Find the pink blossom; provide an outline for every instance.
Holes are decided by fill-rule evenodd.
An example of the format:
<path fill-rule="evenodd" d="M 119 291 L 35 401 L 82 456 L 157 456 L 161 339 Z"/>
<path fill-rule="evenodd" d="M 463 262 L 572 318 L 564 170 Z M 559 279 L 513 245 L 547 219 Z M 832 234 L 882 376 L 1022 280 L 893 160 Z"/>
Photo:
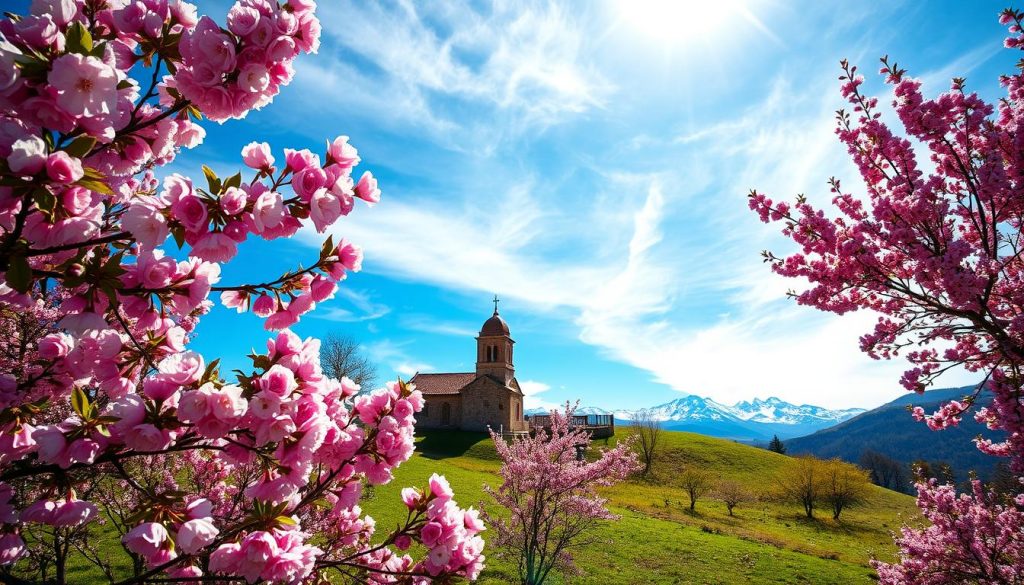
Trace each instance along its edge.
<path fill-rule="evenodd" d="M 320 167 L 319 157 L 308 149 L 295 150 L 293 149 L 285 149 L 286 166 L 295 173 L 310 167 Z"/>
<path fill-rule="evenodd" d="M 235 34 L 239 36 L 245 36 L 252 32 L 256 27 L 260 20 L 260 14 L 256 9 L 242 6 L 236 3 L 229 12 L 227 17 L 228 29 Z"/>
<path fill-rule="evenodd" d="M 296 194 L 304 201 L 309 202 L 319 190 L 327 184 L 327 174 L 323 169 L 318 166 L 309 166 L 300 171 L 296 172 L 292 181 L 292 187 Z"/>
<path fill-rule="evenodd" d="M 10 533 L 0 535 L 0 565 L 9 565 L 15 563 L 27 553 L 23 539 L 18 534 Z"/>
<path fill-rule="evenodd" d="M 265 294 L 261 294 L 253 303 L 252 309 L 255 314 L 261 317 L 267 317 L 277 310 L 277 304 L 275 299 Z"/>
<path fill-rule="evenodd" d="M 66 112 L 74 116 L 92 116 L 110 114 L 116 111 L 117 90 L 117 77 L 112 68 L 95 57 L 68 53 L 54 60 L 48 79 L 49 83 L 57 93 L 56 104 Z"/>
<path fill-rule="evenodd" d="M 310 202 L 310 217 L 318 233 L 322 233 L 340 217 L 341 213 L 341 207 L 339 199 L 325 189 L 320 188 L 313 195 Z"/>
<path fill-rule="evenodd" d="M 195 232 L 202 232 L 206 230 L 208 223 L 208 213 L 207 208 L 203 201 L 197 196 L 189 195 L 180 197 L 172 206 L 172 211 L 173 215 L 187 230 Z"/>
<path fill-rule="evenodd" d="M 136 526 L 123 536 L 122 540 L 128 549 L 146 559 L 150 559 L 156 556 L 169 542 L 169 535 L 166 529 L 162 524 L 154 522 L 145 522 Z"/>
<path fill-rule="evenodd" d="M 355 195 L 371 204 L 379 203 L 380 199 L 380 191 L 377 185 L 377 181 L 369 171 L 365 171 L 354 189 Z"/>
<path fill-rule="evenodd" d="M 140 244 L 149 249 L 156 248 L 166 240 L 169 234 L 169 230 L 166 219 L 163 214 L 154 207 L 144 202 L 138 201 L 132 203 L 122 217 L 122 226 L 134 236 Z"/>
<path fill-rule="evenodd" d="M 240 214 L 244 209 L 247 202 L 247 196 L 245 192 L 240 189 L 235 187 L 230 187 L 220 197 L 219 202 L 220 206 L 224 213 L 231 216 Z"/>
<path fill-rule="evenodd" d="M 349 136 L 339 136 L 333 142 L 329 142 L 327 146 L 327 154 L 328 164 L 335 164 L 340 168 L 346 171 L 357 165 L 360 161 L 357 149 L 348 143 Z"/>
<path fill-rule="evenodd" d="M 63 527 L 78 526 L 86 523 L 93 519 L 98 513 L 96 505 L 90 502 L 72 498 L 66 500 L 57 502 L 50 519 L 48 523 L 56 527 Z"/>
<path fill-rule="evenodd" d="M 177 544 L 185 554 L 194 554 L 214 541 L 219 533 L 218 529 L 210 522 L 205 519 L 193 519 L 187 521 L 181 525 L 177 532 L 176 539 Z"/>
<path fill-rule="evenodd" d="M 26 136 L 14 141 L 11 147 L 11 153 L 7 158 L 7 163 L 12 172 L 21 175 L 34 175 L 44 168 L 47 159 L 45 143 L 38 136 Z"/>
<path fill-rule="evenodd" d="M 76 182 L 84 176 L 84 172 L 80 160 L 67 154 L 65 151 L 58 151 L 49 155 L 46 162 L 47 173 L 50 179 L 58 183 L 65 184 Z"/>
<path fill-rule="evenodd" d="M 232 239 L 222 232 L 210 232 L 203 235 L 193 246 L 190 255 L 209 261 L 223 263 L 232 259 L 237 253 L 237 243 Z"/>

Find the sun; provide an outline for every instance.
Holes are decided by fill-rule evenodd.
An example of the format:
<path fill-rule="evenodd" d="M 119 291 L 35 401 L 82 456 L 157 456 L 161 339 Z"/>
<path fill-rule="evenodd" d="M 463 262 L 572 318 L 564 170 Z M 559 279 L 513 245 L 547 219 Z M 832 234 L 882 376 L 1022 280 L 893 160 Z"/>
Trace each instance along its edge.
<path fill-rule="evenodd" d="M 729 24 L 738 20 L 750 21 L 753 16 L 741 0 L 714 0 L 710 1 L 688 0 L 616 0 L 615 5 L 619 22 L 634 30 L 639 35 L 648 40 L 661 45 L 686 45 L 697 41 L 706 42 L 721 36 L 729 28 Z"/>

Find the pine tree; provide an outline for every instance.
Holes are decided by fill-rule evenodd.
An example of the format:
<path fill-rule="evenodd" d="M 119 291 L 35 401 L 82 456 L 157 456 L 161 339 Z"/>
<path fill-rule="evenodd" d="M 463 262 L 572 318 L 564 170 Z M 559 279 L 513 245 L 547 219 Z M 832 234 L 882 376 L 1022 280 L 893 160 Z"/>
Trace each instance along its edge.
<path fill-rule="evenodd" d="M 773 435 L 773 437 L 768 446 L 768 450 L 785 455 L 786 451 L 785 445 L 782 442 L 777 435 Z"/>

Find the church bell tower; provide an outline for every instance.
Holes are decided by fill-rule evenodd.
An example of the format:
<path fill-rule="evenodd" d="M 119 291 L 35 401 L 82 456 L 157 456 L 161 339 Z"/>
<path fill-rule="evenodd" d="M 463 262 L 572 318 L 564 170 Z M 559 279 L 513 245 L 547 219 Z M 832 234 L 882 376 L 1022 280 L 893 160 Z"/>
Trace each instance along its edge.
<path fill-rule="evenodd" d="M 488 375 L 509 386 L 514 376 L 513 353 L 513 342 L 508 325 L 500 316 L 498 310 L 499 299 L 496 295 L 494 299 L 494 314 L 484 322 L 477 339 L 477 356 L 476 371 L 477 375 Z"/>

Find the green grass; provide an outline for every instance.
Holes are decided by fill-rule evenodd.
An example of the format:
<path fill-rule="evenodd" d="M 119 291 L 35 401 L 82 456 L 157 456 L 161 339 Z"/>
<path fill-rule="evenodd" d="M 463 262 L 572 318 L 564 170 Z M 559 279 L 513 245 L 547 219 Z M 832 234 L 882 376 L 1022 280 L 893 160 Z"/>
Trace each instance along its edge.
<path fill-rule="evenodd" d="M 868 562 L 872 555 L 889 560 L 895 551 L 889 534 L 905 520 L 918 517 L 911 497 L 873 487 L 868 505 L 844 512 L 840 522 L 832 521 L 823 509 L 821 519 L 807 520 L 798 506 L 774 502 L 760 502 L 738 507 L 731 518 L 721 503 L 708 496 L 698 502 L 696 514 L 689 513 L 687 497 L 677 484 L 680 469 L 695 464 L 719 477 L 739 481 L 755 492 L 770 487 L 777 472 L 789 461 L 787 457 L 760 449 L 692 433 L 664 432 L 663 454 L 647 479 L 633 479 L 603 491 L 620 520 L 603 524 L 599 532 L 600 542 L 573 552 L 584 574 L 573 581 L 586 584 L 632 583 L 671 584 L 867 584 L 875 582 Z M 393 482 L 373 489 L 361 506 L 375 519 L 381 535 L 406 518 L 399 493 L 402 486 L 423 486 L 433 472 L 445 474 L 454 489 L 457 502 L 463 506 L 489 506 L 490 500 L 483 490 L 485 483 L 497 488 L 500 462 L 489 438 L 480 433 L 428 432 L 417 438 L 417 452 L 399 469 Z M 496 557 L 494 550 L 485 550 L 488 558 L 481 584 L 515 583 L 515 566 Z M 97 569 L 74 554 L 68 566 L 69 583 L 106 583 Z M 101 547 L 112 557 L 127 560 L 113 534 L 105 535 Z M 556 575 L 550 582 L 562 583 Z M 594 446 L 605 446 L 603 439 Z"/>
<path fill-rule="evenodd" d="M 696 514 L 689 513 L 687 498 L 675 482 L 680 469 L 695 464 L 721 478 L 734 479 L 757 493 L 771 486 L 775 474 L 788 462 L 788 457 L 760 449 L 692 433 L 664 432 L 663 454 L 647 479 L 630 480 L 603 492 L 621 519 L 604 525 L 601 530 L 602 543 L 583 548 L 574 555 L 586 574 L 575 581 L 583 583 L 872 583 L 874 574 L 868 564 L 872 555 L 888 560 L 894 553 L 890 532 L 916 513 L 911 497 L 873 487 L 867 505 L 844 512 L 839 522 L 826 518 L 807 520 L 798 506 L 774 502 L 758 502 L 739 507 L 731 518 L 722 504 L 708 496 L 698 502 Z M 395 482 L 378 488 L 363 508 L 377 519 L 379 530 L 386 530 L 404 518 L 404 512 L 395 506 L 402 486 L 423 485 L 432 472 L 442 473 L 449 478 L 461 506 L 489 504 L 482 485 L 498 486 L 497 470 L 500 463 L 488 438 L 481 434 L 450 432 L 428 432 L 418 440 L 417 454 L 397 471 Z M 505 583 L 515 581 L 515 567 L 490 553 L 481 583 Z"/>

